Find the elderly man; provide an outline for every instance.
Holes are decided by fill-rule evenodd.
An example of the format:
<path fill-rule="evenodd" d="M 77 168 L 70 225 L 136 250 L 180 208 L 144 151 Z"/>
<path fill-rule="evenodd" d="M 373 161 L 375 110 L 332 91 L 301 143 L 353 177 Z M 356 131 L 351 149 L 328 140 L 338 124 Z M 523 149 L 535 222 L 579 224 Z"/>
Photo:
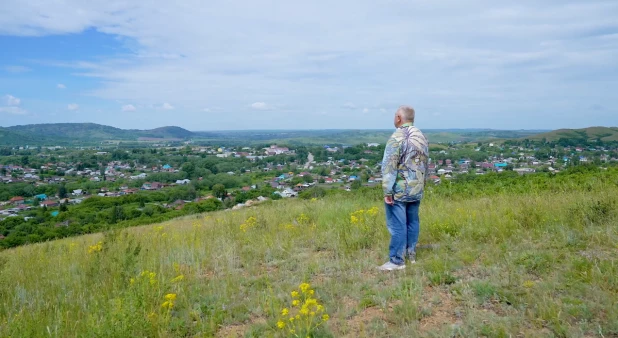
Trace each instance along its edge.
<path fill-rule="evenodd" d="M 428 141 L 421 131 L 414 126 L 415 112 L 413 108 L 408 106 L 401 106 L 395 113 L 394 124 L 397 129 L 388 140 L 385 150 L 382 165 L 383 187 L 387 226 L 391 236 L 389 251 L 390 260 L 378 269 L 385 271 L 400 270 L 405 268 L 406 257 L 411 263 L 415 263 L 416 253 L 416 245 L 418 241 L 420 227 L 419 216 L 419 207 L 423 196 L 428 158 Z"/>

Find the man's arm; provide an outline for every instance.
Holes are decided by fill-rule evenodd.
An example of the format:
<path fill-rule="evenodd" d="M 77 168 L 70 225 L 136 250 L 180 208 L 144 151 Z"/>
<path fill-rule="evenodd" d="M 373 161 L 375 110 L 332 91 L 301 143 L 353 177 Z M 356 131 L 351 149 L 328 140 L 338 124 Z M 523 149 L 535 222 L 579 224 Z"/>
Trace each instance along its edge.
<path fill-rule="evenodd" d="M 383 192 L 385 197 L 390 196 L 391 198 L 394 194 L 393 188 L 396 182 L 398 170 L 400 153 L 401 135 L 400 129 L 396 130 L 388 141 L 385 148 L 384 155 L 381 168 L 383 183 L 382 182 Z"/>

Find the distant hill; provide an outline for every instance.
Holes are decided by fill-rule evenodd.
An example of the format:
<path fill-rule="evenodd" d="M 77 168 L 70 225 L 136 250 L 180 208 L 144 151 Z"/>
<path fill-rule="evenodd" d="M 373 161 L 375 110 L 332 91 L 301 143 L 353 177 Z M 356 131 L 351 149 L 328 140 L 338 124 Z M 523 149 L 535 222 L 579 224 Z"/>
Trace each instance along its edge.
<path fill-rule="evenodd" d="M 37 136 L 37 135 L 10 130 L 6 128 L 0 127 L 0 145 L 13 145 L 28 144 L 43 143 L 49 139 L 43 136 Z"/>
<path fill-rule="evenodd" d="M 116 140 L 137 140 L 141 138 L 160 139 L 186 139 L 194 136 L 194 133 L 179 127 L 173 126 L 162 127 L 150 130 L 128 130 L 102 125 L 91 123 L 58 123 L 54 124 L 38 124 L 14 126 L 1 129 L 4 136 L 0 136 L 0 144 L 21 144 L 25 142 L 35 143 L 59 141 L 93 141 Z"/>
<path fill-rule="evenodd" d="M 618 127 L 588 127 L 590 128 L 578 129 L 561 129 L 526 137 L 535 140 L 541 140 L 544 138 L 548 141 L 556 141 L 562 138 L 594 140 L 600 139 L 605 142 L 610 141 L 618 141 Z"/>

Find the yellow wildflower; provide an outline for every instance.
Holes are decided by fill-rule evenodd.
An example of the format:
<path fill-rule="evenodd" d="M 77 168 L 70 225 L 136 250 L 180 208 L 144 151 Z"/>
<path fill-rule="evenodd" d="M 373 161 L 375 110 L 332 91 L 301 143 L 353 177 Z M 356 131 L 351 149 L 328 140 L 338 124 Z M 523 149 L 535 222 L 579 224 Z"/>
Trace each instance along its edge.
<path fill-rule="evenodd" d="M 290 311 L 286 308 L 283 308 L 281 312 L 282 316 L 287 316 L 289 312 Z"/>
<path fill-rule="evenodd" d="M 177 295 L 173 293 L 169 293 L 171 294 L 166 294 L 164 298 L 169 301 L 173 301 L 176 300 Z"/>
<path fill-rule="evenodd" d="M 292 305 L 294 306 L 298 306 L 299 305 L 299 301 L 297 300 L 293 300 Z"/>
<path fill-rule="evenodd" d="M 296 291 L 292 291 L 291 294 L 291 296 L 295 298 L 299 296 L 299 293 Z"/>
<path fill-rule="evenodd" d="M 526 288 L 531 288 L 533 287 L 535 283 L 534 282 L 530 280 L 525 280 L 527 281 L 523 282 L 523 286 Z"/>
<path fill-rule="evenodd" d="M 309 314 L 309 310 L 307 308 L 303 307 L 299 312 L 301 312 L 299 313 L 303 315 L 307 315 Z"/>
<path fill-rule="evenodd" d="M 283 321 L 279 321 L 277 322 L 277 326 L 279 329 L 283 329 L 285 327 L 285 323 Z"/>
<path fill-rule="evenodd" d="M 324 314 L 322 317 L 322 320 L 326 322 L 327 321 L 329 320 L 329 316 L 328 314 Z"/>
<path fill-rule="evenodd" d="M 135 279 L 134 278 L 130 278 L 130 283 L 132 286 L 135 282 Z"/>
<path fill-rule="evenodd" d="M 171 309 L 173 307 L 173 303 L 169 301 L 165 301 L 161 306 L 163 308 L 167 308 Z"/>
<path fill-rule="evenodd" d="M 299 287 L 299 289 L 302 291 L 300 292 L 306 293 L 310 288 L 310 284 L 306 283 L 301 283 Z"/>
<path fill-rule="evenodd" d="M 182 281 L 184 278 L 184 274 L 183 276 L 182 274 L 172 279 L 171 282 L 174 283 Z"/>

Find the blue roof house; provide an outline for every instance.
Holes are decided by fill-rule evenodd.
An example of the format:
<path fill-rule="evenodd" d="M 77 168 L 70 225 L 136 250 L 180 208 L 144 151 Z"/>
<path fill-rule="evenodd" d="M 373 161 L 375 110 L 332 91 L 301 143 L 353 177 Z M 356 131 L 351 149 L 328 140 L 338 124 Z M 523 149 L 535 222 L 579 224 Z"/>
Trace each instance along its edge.
<path fill-rule="evenodd" d="M 41 201 L 47 200 L 48 198 L 49 197 L 45 194 L 41 194 L 37 195 L 34 197 Z"/>
<path fill-rule="evenodd" d="M 167 164 L 162 167 L 162 168 L 167 170 L 173 168 L 168 164 Z"/>
<path fill-rule="evenodd" d="M 508 164 L 506 163 L 496 163 L 493 165 L 497 168 L 503 168 L 507 167 Z"/>

